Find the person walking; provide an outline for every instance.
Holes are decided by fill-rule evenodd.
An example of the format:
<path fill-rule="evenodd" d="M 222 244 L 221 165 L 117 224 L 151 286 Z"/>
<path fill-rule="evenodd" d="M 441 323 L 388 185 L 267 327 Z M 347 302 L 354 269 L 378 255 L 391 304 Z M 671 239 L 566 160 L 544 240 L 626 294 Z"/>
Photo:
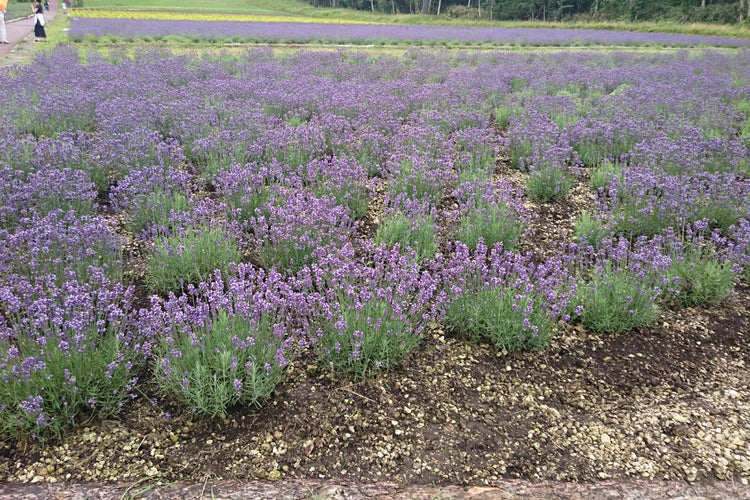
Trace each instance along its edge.
<path fill-rule="evenodd" d="M 34 24 L 35 41 L 39 42 L 38 41 L 46 39 L 45 23 L 44 14 L 44 9 L 41 3 L 37 0 L 36 4 L 32 6 L 32 10 L 35 14 L 35 26 Z"/>
<path fill-rule="evenodd" d="M 0 0 L 0 43 L 4 44 L 8 44 L 7 36 L 7 32 L 5 22 L 5 13 L 7 5 L 7 0 Z"/>

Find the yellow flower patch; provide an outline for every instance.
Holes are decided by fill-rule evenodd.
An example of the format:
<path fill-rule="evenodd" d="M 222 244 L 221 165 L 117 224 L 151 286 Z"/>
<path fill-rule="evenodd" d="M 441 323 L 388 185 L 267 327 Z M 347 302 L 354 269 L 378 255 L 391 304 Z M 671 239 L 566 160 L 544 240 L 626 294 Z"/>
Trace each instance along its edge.
<path fill-rule="evenodd" d="M 221 21 L 264 22 L 293 22 L 335 24 L 375 24 L 362 21 L 339 19 L 318 18 L 287 16 L 240 14 L 216 13 L 197 13 L 174 11 L 175 12 L 153 11 L 118 10 L 95 10 L 77 9 L 74 16 L 85 18 L 130 19 L 159 20 Z"/>

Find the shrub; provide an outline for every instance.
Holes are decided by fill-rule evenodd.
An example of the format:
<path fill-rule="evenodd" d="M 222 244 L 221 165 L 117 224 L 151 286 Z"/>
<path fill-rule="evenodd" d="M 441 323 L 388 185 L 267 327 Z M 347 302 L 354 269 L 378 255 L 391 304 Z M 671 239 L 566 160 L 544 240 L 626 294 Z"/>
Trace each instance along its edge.
<path fill-rule="evenodd" d="M 368 377 L 379 371 L 397 366 L 405 356 L 421 343 L 425 327 L 436 315 L 435 302 L 439 281 L 432 273 L 421 271 L 413 250 L 402 255 L 398 248 L 390 249 L 379 247 L 372 250 L 372 263 L 366 266 L 355 259 L 352 247 L 348 245 L 337 253 L 328 253 L 326 258 L 313 266 L 313 282 L 321 294 L 316 319 L 317 328 L 311 340 L 321 365 L 337 375 L 349 377 L 356 380 Z"/>
<path fill-rule="evenodd" d="M 544 203 L 561 201 L 566 198 L 569 194 L 573 184 L 571 177 L 564 167 L 556 166 L 542 166 L 531 171 L 526 182 L 526 190 L 530 198 L 537 203 Z"/>
<path fill-rule="evenodd" d="M 581 324 L 588 329 L 596 333 L 615 334 L 651 324 L 660 316 L 656 306 L 653 287 L 643 284 L 636 275 L 613 265 L 606 264 L 599 267 L 584 284 L 580 284 L 575 300 L 583 307 L 580 316 Z"/>
<path fill-rule="evenodd" d="M 584 210 L 576 221 L 575 226 L 575 236 L 577 241 L 580 245 L 587 246 L 597 249 L 601 247 L 605 240 L 611 237 L 611 233 L 607 227 L 604 221 L 593 218 L 591 214 Z"/>
<path fill-rule="evenodd" d="M 429 258 L 433 258 L 438 251 L 435 232 L 435 222 L 430 214 L 419 214 L 409 215 L 403 211 L 394 211 L 385 218 L 378 227 L 374 236 L 373 240 L 376 245 L 384 245 L 390 248 L 397 248 L 406 253 L 410 253 L 410 249 L 414 251 L 414 257 L 420 262 Z"/>
<path fill-rule="evenodd" d="M 597 167 L 593 169 L 590 179 L 590 186 L 596 193 L 603 189 L 604 193 L 608 191 L 613 178 L 621 178 L 622 174 L 622 168 L 619 164 L 606 161 L 604 161 Z"/>
<path fill-rule="evenodd" d="M 25 219 L 44 216 L 53 211 L 72 212 L 79 216 L 94 214 L 94 201 L 96 194 L 93 184 L 84 172 L 67 169 L 52 169 L 29 173 L 0 167 L 0 229 L 14 230 Z"/>
<path fill-rule="evenodd" d="M 366 169 L 355 159 L 336 157 L 332 157 L 312 162 L 306 166 L 306 171 L 315 177 L 313 190 L 317 196 L 327 196 L 333 198 L 337 204 L 348 208 L 351 219 L 356 220 L 362 218 L 367 212 L 370 199 L 370 194 L 367 183 L 368 178 Z"/>
<path fill-rule="evenodd" d="M 508 127 L 510 123 L 511 118 L 518 115 L 519 111 L 517 107 L 509 104 L 501 105 L 494 108 L 493 112 L 493 116 L 496 124 L 499 128 L 504 129 Z"/>
<path fill-rule="evenodd" d="M 667 238 L 665 244 L 666 250 L 673 260 L 667 273 L 678 281 L 678 292 L 675 297 L 676 302 L 684 307 L 705 306 L 716 304 L 730 295 L 734 288 L 734 282 L 738 272 L 738 268 L 724 249 L 728 248 L 727 241 L 716 232 L 706 239 L 705 233 L 708 227 L 708 221 L 700 221 L 688 227 L 682 238 L 673 237 Z"/>
<path fill-rule="evenodd" d="M 487 248 L 481 242 L 472 254 L 467 246 L 458 243 L 454 249 L 453 258 L 446 265 L 444 279 L 449 295 L 449 302 L 444 320 L 445 325 L 450 331 L 464 333 L 474 340 L 486 340 L 492 342 L 498 350 L 517 350 L 541 348 L 547 345 L 553 334 L 555 323 L 562 318 L 574 289 L 566 270 L 559 261 L 550 261 L 541 265 L 535 265 L 529 258 L 510 252 L 504 252 L 501 245 L 496 246 L 488 255 Z"/>
<path fill-rule="evenodd" d="M 189 207 L 191 177 L 189 173 L 169 166 L 154 166 L 135 169 L 131 171 L 111 190 L 110 199 L 112 207 L 119 212 L 123 212 L 128 215 L 128 222 L 131 230 L 135 232 L 148 231 L 158 234 L 168 234 L 174 231 L 179 225 L 178 220 L 183 217 L 191 211 Z"/>
<path fill-rule="evenodd" d="M 97 216 L 78 216 L 73 212 L 64 213 L 59 210 L 54 210 L 42 217 L 33 216 L 28 221 L 28 228 L 18 228 L 12 233 L 0 229 L 0 283 L 21 275 L 29 279 L 39 276 L 53 275 L 58 286 L 72 277 L 86 283 L 90 267 L 94 267 L 96 271 L 104 271 L 110 280 L 119 281 L 122 277 L 121 244 L 120 239 L 104 218 Z"/>
<path fill-rule="evenodd" d="M 242 265 L 232 270 L 237 276 L 224 279 L 218 271 L 208 282 L 203 282 L 197 287 L 188 287 L 187 293 L 179 297 L 172 296 L 159 307 L 147 326 L 151 336 L 159 339 L 156 351 L 154 368 L 156 382 L 163 393 L 176 399 L 197 414 L 210 417 L 224 417 L 234 405 L 259 406 L 270 397 L 282 378 L 297 337 L 291 325 L 301 325 L 299 318 L 304 312 L 306 301 L 277 273 Z"/>
<path fill-rule="evenodd" d="M 506 204 L 482 203 L 462 217 L 458 231 L 457 239 L 467 245 L 472 251 L 476 249 L 481 240 L 488 246 L 493 247 L 500 242 L 507 251 L 514 250 L 524 232 L 524 226 L 515 212 Z"/>
<path fill-rule="evenodd" d="M 228 207 L 229 217 L 247 229 L 250 229 L 250 222 L 260 214 L 255 212 L 264 206 L 270 201 L 271 195 L 270 186 L 274 183 L 283 183 L 284 176 L 283 167 L 277 162 L 273 161 L 266 163 L 259 163 L 255 162 L 242 165 L 234 164 L 218 172 L 215 181 L 217 190 L 222 196 Z M 266 210 L 265 215 L 269 215 Z"/>
<path fill-rule="evenodd" d="M 402 195 L 411 200 L 429 200 L 435 207 L 442 200 L 446 179 L 440 167 L 433 164 L 428 164 L 421 158 L 405 158 L 400 160 L 396 166 L 392 166 L 393 178 L 389 185 L 390 194 L 394 198 Z"/>
<path fill-rule="evenodd" d="M 205 279 L 217 269 L 227 273 L 230 263 L 240 262 L 238 241 L 225 235 L 223 230 L 197 227 L 187 229 L 176 234 L 157 238 L 153 243 L 149 255 L 146 260 L 146 283 L 150 291 L 157 293 L 165 293 L 178 290 L 190 283 L 197 283 Z"/>
<path fill-rule="evenodd" d="M 181 214 L 188 214 L 191 210 L 190 200 L 184 193 L 176 192 L 168 193 L 161 190 L 150 194 L 137 205 L 133 212 L 130 228 L 135 233 L 140 233 L 147 230 L 152 230 L 156 233 L 167 234 L 172 233 L 179 227 L 178 219 Z"/>
<path fill-rule="evenodd" d="M 133 289 L 111 284 L 103 275 L 92 271 L 89 277 L 90 285 L 71 280 L 58 287 L 53 280 L 45 278 L 19 279 L 11 286 L 0 286 L 0 299 L 6 312 L 0 318 L 0 435 L 7 437 L 59 438 L 67 429 L 95 417 L 117 416 L 130 397 L 145 358 L 138 351 L 137 329 L 133 323 L 130 303 Z"/>
<path fill-rule="evenodd" d="M 673 291 L 674 282 L 665 274 L 671 263 L 671 259 L 663 254 L 660 242 L 641 238 L 630 245 L 627 239 L 621 239 L 616 242 L 610 239 L 603 241 L 600 248 L 582 247 L 580 252 L 574 259 L 579 267 L 579 282 L 573 302 L 577 305 L 576 314 L 584 327 L 596 333 L 616 334 L 636 328 L 649 325 L 659 317 L 657 302 L 666 290 Z"/>
<path fill-rule="evenodd" d="M 352 224 L 348 208 L 337 204 L 335 199 L 327 196 L 318 197 L 303 189 L 288 188 L 277 186 L 271 193 L 270 200 L 260 211 L 256 211 L 257 216 L 250 222 L 257 244 L 257 250 L 261 265 L 268 269 L 275 267 L 285 272 L 294 273 L 314 261 L 317 249 L 322 246 L 343 246 L 349 237 Z"/>
<path fill-rule="evenodd" d="M 738 224 L 729 229 L 731 239 L 727 243 L 728 250 L 733 261 L 742 274 L 742 276 L 746 283 L 750 284 L 750 222 L 746 219 L 741 219 Z"/>

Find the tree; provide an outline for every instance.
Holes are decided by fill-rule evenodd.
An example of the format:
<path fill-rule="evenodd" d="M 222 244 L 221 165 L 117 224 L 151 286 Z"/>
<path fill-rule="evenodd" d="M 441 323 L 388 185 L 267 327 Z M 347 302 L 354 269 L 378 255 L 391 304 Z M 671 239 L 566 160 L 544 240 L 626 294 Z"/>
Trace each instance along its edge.
<path fill-rule="evenodd" d="M 430 6 L 430 0 L 423 0 L 422 8 L 421 10 L 421 14 L 425 15 L 429 14 Z"/>

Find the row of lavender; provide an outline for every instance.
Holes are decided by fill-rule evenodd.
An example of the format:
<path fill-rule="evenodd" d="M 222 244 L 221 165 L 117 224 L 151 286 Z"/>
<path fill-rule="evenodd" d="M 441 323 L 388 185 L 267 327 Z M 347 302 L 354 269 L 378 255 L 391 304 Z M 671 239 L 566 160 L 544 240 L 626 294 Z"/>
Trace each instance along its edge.
<path fill-rule="evenodd" d="M 243 53 L 174 55 L 167 52 L 80 57 L 66 46 L 1 76 L 3 87 L 18 89 L 4 98 L 0 173 L 0 434 L 53 436 L 91 415 L 116 415 L 146 379 L 153 379 L 166 399 L 204 415 L 222 415 L 234 404 L 260 405 L 283 379 L 285 366 L 304 352 L 318 357 L 321 369 L 360 379 L 397 364 L 420 344 L 426 328 L 440 321 L 453 332 L 494 343 L 500 350 L 544 347 L 562 322 L 578 322 L 595 332 L 617 333 L 655 322 L 661 304 L 703 305 L 723 300 L 747 265 L 750 248 L 750 64 L 746 53 L 715 52 L 660 54 L 453 54 L 410 51 L 400 57 L 343 51 L 305 52 L 279 57 L 264 49 Z M 565 203 L 572 183 L 590 178 L 598 209 L 580 215 L 577 241 L 561 241 L 555 257 L 518 253 L 534 211 L 531 203 Z M 496 157 L 506 152 L 526 176 L 522 187 L 496 175 Z"/>
<path fill-rule="evenodd" d="M 493 44 L 530 46 L 564 46 L 601 45 L 634 46 L 644 45 L 686 47 L 748 47 L 750 40 L 720 36 L 672 34 L 653 32 L 614 31 L 586 29 L 446 26 L 366 24 L 351 24 L 296 22 L 253 22 L 166 20 L 83 18 L 72 18 L 69 38 L 73 41 L 82 41 L 94 38 L 155 39 L 159 40 L 175 37 L 212 41 L 231 40 L 241 42 L 253 41 L 299 43 L 322 42 L 365 44 L 406 43 L 433 44 Z"/>

